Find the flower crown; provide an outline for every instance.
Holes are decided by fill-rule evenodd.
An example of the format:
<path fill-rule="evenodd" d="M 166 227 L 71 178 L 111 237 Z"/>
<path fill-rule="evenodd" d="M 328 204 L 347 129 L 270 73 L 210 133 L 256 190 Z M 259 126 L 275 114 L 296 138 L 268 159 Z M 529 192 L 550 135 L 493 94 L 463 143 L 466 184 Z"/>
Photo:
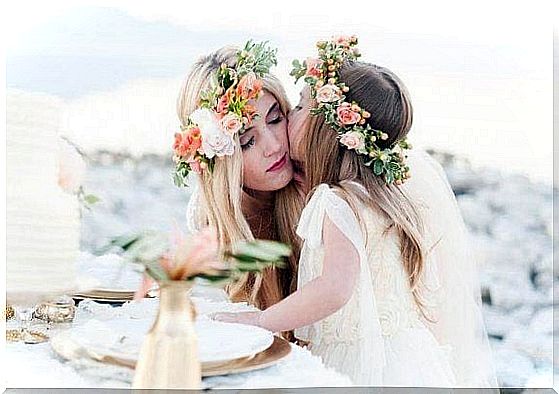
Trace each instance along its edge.
<path fill-rule="evenodd" d="M 233 156 L 235 146 L 233 138 L 235 134 L 242 134 L 246 128 L 258 115 L 254 106 L 247 104 L 249 100 L 258 98 L 263 86 L 262 79 L 269 71 L 272 66 L 277 64 L 276 54 L 277 50 L 269 48 L 267 42 L 253 43 L 250 39 L 242 50 L 237 51 L 235 65 L 231 67 L 224 63 L 220 67 L 214 74 L 209 88 L 201 92 L 199 106 L 189 117 L 186 125 L 181 126 L 181 131 L 175 134 L 173 148 L 174 153 L 173 158 L 175 164 L 174 181 L 177 186 L 186 186 L 188 174 L 192 171 L 199 173 L 206 170 L 212 171 L 216 157 Z"/>
<path fill-rule="evenodd" d="M 361 55 L 356 47 L 358 41 L 356 36 L 335 37 L 330 41 L 317 41 L 318 58 L 308 58 L 301 63 L 297 60 L 293 60 L 293 69 L 290 74 L 296 78 L 295 83 L 304 76 L 304 81 L 310 86 L 311 96 L 317 103 L 316 107 L 311 109 L 311 115 L 323 115 L 326 123 L 338 133 L 339 142 L 348 149 L 352 149 L 357 153 L 366 157 L 364 163 L 372 168 L 375 175 L 382 176 L 387 184 L 395 183 L 399 185 L 410 177 L 409 168 L 405 163 L 404 149 L 411 149 L 411 145 L 404 138 L 388 149 L 381 149 L 376 142 L 388 139 L 388 133 L 372 128 L 370 124 L 374 122 L 374 116 L 360 107 L 358 103 L 345 101 L 349 88 L 345 83 L 341 82 L 338 71 L 346 61 L 354 61 Z"/>

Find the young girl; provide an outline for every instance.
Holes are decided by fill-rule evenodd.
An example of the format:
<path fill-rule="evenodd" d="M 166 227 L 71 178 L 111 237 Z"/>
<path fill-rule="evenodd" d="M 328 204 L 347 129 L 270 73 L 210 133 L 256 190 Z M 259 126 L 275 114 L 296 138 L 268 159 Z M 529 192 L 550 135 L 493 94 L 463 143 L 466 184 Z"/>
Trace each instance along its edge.
<path fill-rule="evenodd" d="M 294 252 L 288 265 L 283 269 L 268 268 L 261 274 L 249 274 L 227 290 L 233 301 L 246 301 L 263 309 L 278 302 L 292 292 L 296 285 L 297 243 L 293 244 L 294 229 L 285 225 L 294 221 L 288 215 L 299 215 L 302 204 L 296 193 L 291 193 L 293 172 L 289 151 L 286 116 L 290 108 L 283 87 L 269 71 L 269 67 L 275 64 L 275 51 L 262 44 L 249 43 L 244 48 L 224 47 L 198 60 L 187 76 L 178 97 L 177 110 L 181 125 L 181 133 L 175 136 L 176 179 L 179 185 L 187 184 L 194 187 L 187 210 L 187 226 L 191 232 L 206 225 L 216 227 L 221 245 L 254 238 L 287 241 L 293 245 Z M 236 82 L 218 76 L 228 73 Z M 223 84 L 232 85 L 226 92 L 223 88 Z M 274 210 L 278 202 L 284 209 Z"/>
<path fill-rule="evenodd" d="M 294 147 L 293 158 L 304 163 L 309 198 L 300 218 L 297 233 L 304 241 L 299 264 L 298 290 L 281 302 L 262 312 L 215 315 L 219 320 L 259 325 L 274 332 L 295 329 L 296 337 L 308 341 L 310 350 L 323 358 L 325 363 L 349 375 L 357 385 L 379 386 L 482 387 L 497 386 L 479 309 L 481 300 L 472 262 L 467 254 L 464 227 L 452 193 L 441 170 L 425 156 L 408 152 L 409 145 L 405 139 L 412 125 L 412 108 L 408 93 L 400 80 L 387 69 L 357 61 L 356 37 L 341 37 L 332 41 L 318 43 L 319 56 L 302 64 L 295 62 L 294 76 L 304 76 L 309 86 L 303 90 L 301 101 L 290 116 L 290 136 Z"/>

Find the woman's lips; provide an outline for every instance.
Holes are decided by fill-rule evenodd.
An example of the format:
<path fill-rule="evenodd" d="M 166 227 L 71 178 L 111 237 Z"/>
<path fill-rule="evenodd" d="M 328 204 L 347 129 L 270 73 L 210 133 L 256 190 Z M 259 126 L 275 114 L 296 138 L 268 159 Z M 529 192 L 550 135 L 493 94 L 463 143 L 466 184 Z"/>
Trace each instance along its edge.
<path fill-rule="evenodd" d="M 282 168 L 286 164 L 287 160 L 287 153 L 285 153 L 282 157 L 266 170 L 266 172 L 271 172 L 276 171 Z"/>

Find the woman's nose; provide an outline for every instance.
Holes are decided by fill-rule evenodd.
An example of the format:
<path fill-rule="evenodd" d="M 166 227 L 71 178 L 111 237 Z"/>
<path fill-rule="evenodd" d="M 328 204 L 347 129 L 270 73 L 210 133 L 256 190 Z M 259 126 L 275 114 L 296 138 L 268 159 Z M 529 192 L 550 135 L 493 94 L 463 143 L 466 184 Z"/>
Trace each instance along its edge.
<path fill-rule="evenodd" d="M 268 130 L 266 134 L 265 143 L 265 149 L 264 151 L 265 157 L 268 157 L 276 155 L 281 149 L 282 145 L 280 140 L 277 137 L 272 131 Z"/>

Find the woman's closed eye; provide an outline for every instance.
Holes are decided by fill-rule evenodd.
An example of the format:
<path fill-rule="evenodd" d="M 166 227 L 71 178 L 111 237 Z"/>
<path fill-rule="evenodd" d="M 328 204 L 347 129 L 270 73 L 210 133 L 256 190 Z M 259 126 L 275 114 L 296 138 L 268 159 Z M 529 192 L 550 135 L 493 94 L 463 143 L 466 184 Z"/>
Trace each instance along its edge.
<path fill-rule="evenodd" d="M 279 115 L 268 121 L 269 124 L 276 124 L 280 122 L 284 119 L 283 115 Z"/>
<path fill-rule="evenodd" d="M 242 143 L 241 146 L 241 147 L 243 150 L 253 146 L 255 142 L 255 139 L 253 135 L 246 143 Z"/>

